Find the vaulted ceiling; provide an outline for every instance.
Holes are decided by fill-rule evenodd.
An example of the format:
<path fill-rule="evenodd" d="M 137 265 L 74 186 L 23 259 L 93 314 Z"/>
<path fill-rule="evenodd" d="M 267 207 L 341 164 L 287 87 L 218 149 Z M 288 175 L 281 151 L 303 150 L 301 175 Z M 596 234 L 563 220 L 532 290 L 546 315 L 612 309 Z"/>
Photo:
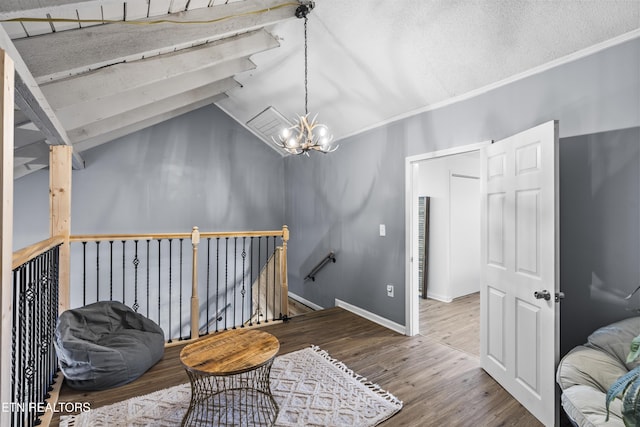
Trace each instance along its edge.
<path fill-rule="evenodd" d="M 74 146 L 74 167 L 83 168 L 82 152 L 132 132 L 213 103 L 269 144 L 270 138 L 251 125 L 263 120 L 275 122 L 293 118 L 304 111 L 303 22 L 294 16 L 298 1 L 274 0 L 3 0 L 0 5 L 0 45 L 16 62 L 15 177 L 47 167 L 49 144 L 65 144 Z M 338 140 L 389 121 L 463 97 L 585 51 L 640 36 L 640 0 L 512 0 L 317 0 L 308 21 L 309 75 L 309 110 L 330 127 Z"/>

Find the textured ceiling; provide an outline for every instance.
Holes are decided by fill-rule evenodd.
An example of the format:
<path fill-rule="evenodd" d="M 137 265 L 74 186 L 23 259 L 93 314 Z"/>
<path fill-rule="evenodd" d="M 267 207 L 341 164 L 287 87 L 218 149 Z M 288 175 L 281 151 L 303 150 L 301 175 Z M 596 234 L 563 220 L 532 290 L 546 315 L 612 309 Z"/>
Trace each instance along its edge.
<path fill-rule="evenodd" d="M 309 16 L 309 110 L 330 127 L 337 139 L 362 131 L 397 117 L 435 105 L 513 76 L 640 28 L 640 2 L 636 1 L 528 0 L 508 1 L 430 0 L 316 0 L 316 7 Z M 304 111 L 303 73 L 303 20 L 288 20 L 270 29 L 280 40 L 280 49 L 256 55 L 252 59 L 257 65 L 256 70 L 237 76 L 243 86 L 228 93 L 229 98 L 217 103 L 240 122 L 245 122 L 271 104 L 285 116 L 290 118 Z"/>

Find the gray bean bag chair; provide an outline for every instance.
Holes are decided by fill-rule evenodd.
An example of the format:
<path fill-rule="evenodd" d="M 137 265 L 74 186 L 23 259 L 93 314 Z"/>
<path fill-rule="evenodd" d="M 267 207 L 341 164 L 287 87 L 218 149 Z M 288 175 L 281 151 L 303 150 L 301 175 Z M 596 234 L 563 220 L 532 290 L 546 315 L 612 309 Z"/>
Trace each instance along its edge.
<path fill-rule="evenodd" d="M 126 384 L 136 379 L 162 358 L 164 351 L 164 333 L 157 324 L 123 304 L 115 301 L 101 301 L 79 308 L 65 311 L 59 317 L 54 342 L 61 369 L 69 386 L 79 390 L 102 390 Z"/>

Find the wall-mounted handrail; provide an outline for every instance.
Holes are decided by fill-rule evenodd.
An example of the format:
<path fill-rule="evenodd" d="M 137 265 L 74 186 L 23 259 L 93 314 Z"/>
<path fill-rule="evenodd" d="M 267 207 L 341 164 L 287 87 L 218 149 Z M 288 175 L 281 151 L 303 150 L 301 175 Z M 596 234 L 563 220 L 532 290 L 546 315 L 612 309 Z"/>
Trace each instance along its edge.
<path fill-rule="evenodd" d="M 336 261 L 335 253 L 334 251 L 330 251 L 311 271 L 304 279 L 304 281 L 306 281 L 310 279 L 315 282 L 315 276 L 325 265 L 331 261 L 331 262 L 335 263 Z"/>

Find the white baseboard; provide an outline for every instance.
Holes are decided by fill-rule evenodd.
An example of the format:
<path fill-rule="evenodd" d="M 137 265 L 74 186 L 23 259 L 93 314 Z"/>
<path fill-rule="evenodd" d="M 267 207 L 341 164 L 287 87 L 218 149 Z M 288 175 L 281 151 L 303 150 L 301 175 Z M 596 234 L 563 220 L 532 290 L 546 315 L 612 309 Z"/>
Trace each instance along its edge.
<path fill-rule="evenodd" d="M 294 293 L 290 292 L 289 291 L 288 296 L 292 299 L 315 310 L 320 310 L 324 309 L 324 308 Z"/>
<path fill-rule="evenodd" d="M 348 303 L 338 299 L 335 299 L 335 306 L 342 308 L 353 313 L 373 322 L 392 330 L 401 334 L 406 335 L 406 329 L 404 325 L 401 325 L 390 320 Z"/>
<path fill-rule="evenodd" d="M 430 293 L 428 291 L 427 296 L 427 297 L 435 300 L 447 303 L 449 303 L 453 301 L 453 298 L 450 296 L 446 296 Z"/>

